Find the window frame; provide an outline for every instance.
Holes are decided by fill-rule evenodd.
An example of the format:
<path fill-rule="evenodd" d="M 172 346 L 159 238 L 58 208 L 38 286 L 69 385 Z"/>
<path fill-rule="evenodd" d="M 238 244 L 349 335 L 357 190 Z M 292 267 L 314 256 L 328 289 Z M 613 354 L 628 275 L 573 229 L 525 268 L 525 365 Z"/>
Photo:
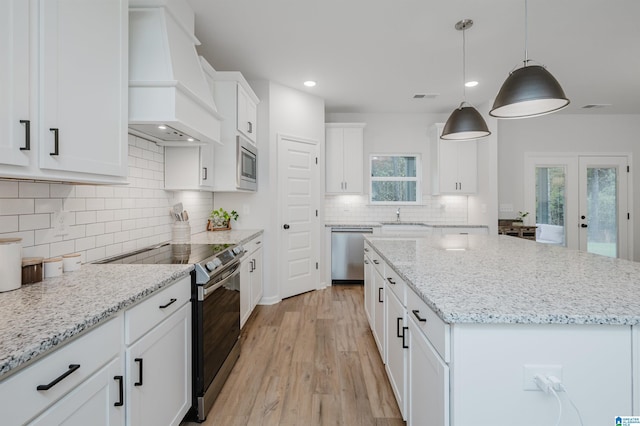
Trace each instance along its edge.
<path fill-rule="evenodd" d="M 379 152 L 369 154 L 369 203 L 372 205 L 422 205 L 422 154 L 413 152 L 407 153 L 386 153 Z M 414 157 L 416 162 L 416 177 L 374 177 L 372 174 L 372 162 L 375 157 Z M 372 199 L 373 195 L 373 183 L 377 181 L 396 182 L 416 182 L 416 201 L 375 201 Z"/>

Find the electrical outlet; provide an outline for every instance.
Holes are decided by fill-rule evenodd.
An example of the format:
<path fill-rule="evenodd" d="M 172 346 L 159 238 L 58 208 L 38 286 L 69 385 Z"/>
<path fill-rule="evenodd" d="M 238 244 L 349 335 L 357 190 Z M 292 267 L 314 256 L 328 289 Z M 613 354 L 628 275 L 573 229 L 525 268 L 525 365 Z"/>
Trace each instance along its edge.
<path fill-rule="evenodd" d="M 513 204 L 500 204 L 499 207 L 499 211 L 502 212 L 513 212 L 514 210 Z"/>
<path fill-rule="evenodd" d="M 69 212 L 63 210 L 56 213 L 54 213 L 52 221 L 52 226 L 54 230 L 54 236 L 65 236 L 69 234 L 68 226 L 69 218 Z"/>
<path fill-rule="evenodd" d="M 540 390 L 535 381 L 534 378 L 537 374 L 543 377 L 551 376 L 555 376 L 562 381 L 562 365 L 533 365 L 529 364 L 523 366 L 524 373 L 523 376 L 523 389 L 533 391 L 540 391 Z"/>

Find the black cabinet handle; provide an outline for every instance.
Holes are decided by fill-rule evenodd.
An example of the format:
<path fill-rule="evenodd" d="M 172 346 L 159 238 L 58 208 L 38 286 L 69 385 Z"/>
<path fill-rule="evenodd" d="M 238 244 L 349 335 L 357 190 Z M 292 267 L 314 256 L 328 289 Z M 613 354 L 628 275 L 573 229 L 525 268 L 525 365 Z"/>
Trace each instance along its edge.
<path fill-rule="evenodd" d="M 369 252 L 369 249 L 368 248 L 364 248 L 364 249 L 365 252 Z"/>
<path fill-rule="evenodd" d="M 400 329 L 401 329 L 400 323 L 403 321 L 402 317 L 398 317 L 397 320 L 397 336 L 398 338 L 402 338 L 403 336 L 401 333 Z"/>
<path fill-rule="evenodd" d="M 426 318 L 422 318 L 419 314 L 419 310 L 412 310 L 412 312 L 419 322 L 427 322 L 427 320 Z"/>
<path fill-rule="evenodd" d="M 365 264 L 369 264 L 368 260 L 365 259 L 364 262 Z"/>
<path fill-rule="evenodd" d="M 381 287 L 379 287 L 379 295 L 378 299 L 379 303 L 383 303 L 383 300 L 381 300 L 381 291 L 384 289 Z"/>
<path fill-rule="evenodd" d="M 54 134 L 54 152 L 50 153 L 51 156 L 55 156 L 59 155 L 59 129 L 57 128 L 50 128 L 50 129 Z"/>
<path fill-rule="evenodd" d="M 48 384 L 46 385 L 38 385 L 37 388 L 38 391 L 46 391 L 48 390 L 63 380 L 75 371 L 79 369 L 81 365 L 77 364 L 70 364 L 67 371 L 58 377 Z"/>
<path fill-rule="evenodd" d="M 173 298 L 171 298 L 169 302 L 167 304 L 159 306 L 160 309 L 164 309 L 171 305 L 177 301 L 177 299 Z"/>
<path fill-rule="evenodd" d="M 248 121 L 247 124 L 248 122 L 248 133 L 252 133 L 252 122 Z"/>
<path fill-rule="evenodd" d="M 124 402 L 124 393 L 123 380 L 123 376 L 114 376 L 114 380 L 119 381 L 119 401 L 115 402 L 114 405 L 115 407 L 123 406 Z"/>
<path fill-rule="evenodd" d="M 201 179 L 206 180 L 208 179 L 208 171 L 207 167 L 203 167 L 203 178 Z"/>
<path fill-rule="evenodd" d="M 373 263 L 377 265 L 378 264 L 380 263 L 378 261 L 374 259 L 373 262 Z"/>
<path fill-rule="evenodd" d="M 141 358 L 136 358 L 135 357 L 134 362 L 139 363 L 139 381 L 134 383 L 134 386 L 142 386 L 143 384 L 143 359 Z"/>
<path fill-rule="evenodd" d="M 20 123 L 25 125 L 25 146 L 20 148 L 20 150 L 30 150 L 30 120 L 19 120 Z"/>
<path fill-rule="evenodd" d="M 581 224 L 581 226 L 580 224 L 581 228 L 586 228 L 589 226 L 586 224 Z"/>
<path fill-rule="evenodd" d="M 390 277 L 387 278 L 387 279 L 389 283 L 394 285 L 397 283 Z"/>
<path fill-rule="evenodd" d="M 408 349 L 409 347 L 405 342 L 406 331 L 408 331 L 408 327 L 403 327 L 402 340 L 402 345 L 403 349 Z"/>

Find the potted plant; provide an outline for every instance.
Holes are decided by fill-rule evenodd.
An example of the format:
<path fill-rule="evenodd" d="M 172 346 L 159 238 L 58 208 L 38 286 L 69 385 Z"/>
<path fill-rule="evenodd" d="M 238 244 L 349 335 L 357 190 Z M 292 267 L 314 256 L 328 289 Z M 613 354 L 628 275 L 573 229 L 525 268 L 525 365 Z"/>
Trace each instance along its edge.
<path fill-rule="evenodd" d="M 523 226 L 523 224 L 525 217 L 530 213 L 528 212 L 519 211 L 518 213 L 518 217 L 512 222 L 512 226 Z"/>
<path fill-rule="evenodd" d="M 207 225 L 207 231 L 231 230 L 231 219 L 237 220 L 239 216 L 237 212 L 233 210 L 229 212 L 222 208 L 212 210 L 209 217 Z"/>

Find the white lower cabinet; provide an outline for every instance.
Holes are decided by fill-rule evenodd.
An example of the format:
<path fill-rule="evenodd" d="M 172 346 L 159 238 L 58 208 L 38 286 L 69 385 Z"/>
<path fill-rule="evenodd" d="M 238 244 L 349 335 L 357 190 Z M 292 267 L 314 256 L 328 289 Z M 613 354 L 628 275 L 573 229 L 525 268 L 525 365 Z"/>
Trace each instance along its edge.
<path fill-rule="evenodd" d="M 191 405 L 191 304 L 186 304 L 126 350 L 127 374 L 127 410 L 128 424 L 137 426 L 150 425 L 179 425 Z"/>
<path fill-rule="evenodd" d="M 408 322 L 409 343 L 408 360 L 408 395 L 407 399 L 408 405 L 407 424 L 413 426 L 423 425 L 428 426 L 442 426 L 449 425 L 449 367 L 443 361 L 412 318 Z"/>
<path fill-rule="evenodd" d="M 374 321 L 373 314 L 373 310 L 372 299 L 374 282 L 373 274 L 374 274 L 372 262 L 370 258 L 366 255 L 367 247 L 365 244 L 364 269 L 364 308 L 367 319 L 370 327 L 373 327 Z"/>
<path fill-rule="evenodd" d="M 112 361 L 35 419 L 30 425 L 39 426 L 63 424 L 69 426 L 74 425 L 81 426 L 90 425 L 119 426 L 125 424 L 124 407 L 124 378 L 121 374 L 122 370 L 122 362 L 120 356 Z"/>
<path fill-rule="evenodd" d="M 387 359 L 386 366 L 386 370 L 401 413 L 404 419 L 406 419 L 406 389 L 408 345 L 408 339 L 406 323 L 407 319 L 405 308 L 393 292 L 388 287 L 385 291 L 386 298 L 385 302 L 386 312 Z"/>
<path fill-rule="evenodd" d="M 379 350 L 383 363 L 386 363 L 386 355 L 385 312 L 384 303 L 385 305 L 385 280 L 377 269 L 374 267 L 374 282 L 373 280 L 374 297 L 373 301 L 374 305 L 373 318 L 374 316 L 374 327 L 372 328 L 374 339 Z"/>
<path fill-rule="evenodd" d="M 259 236 L 244 245 L 246 252 L 241 264 L 240 285 L 240 325 L 243 327 L 256 306 L 262 298 L 263 293 L 262 262 L 263 257 L 262 242 L 262 236 Z"/>

